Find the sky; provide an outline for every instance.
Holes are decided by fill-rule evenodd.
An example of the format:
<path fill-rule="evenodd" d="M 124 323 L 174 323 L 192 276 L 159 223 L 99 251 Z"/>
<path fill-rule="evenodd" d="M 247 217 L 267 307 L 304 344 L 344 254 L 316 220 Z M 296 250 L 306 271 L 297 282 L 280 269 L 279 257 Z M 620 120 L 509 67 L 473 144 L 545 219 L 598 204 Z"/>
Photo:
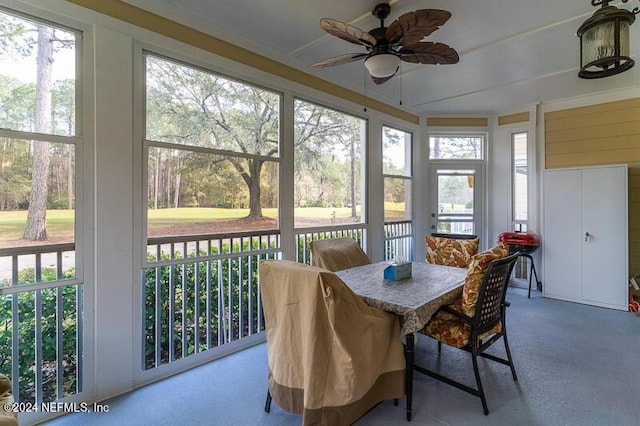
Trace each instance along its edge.
<path fill-rule="evenodd" d="M 32 48 L 29 56 L 21 56 L 16 53 L 8 55 L 4 54 L 0 55 L 0 74 L 14 78 L 26 83 L 35 83 L 36 79 L 36 60 L 37 48 Z M 59 80 L 73 78 L 75 77 L 75 47 L 60 49 L 54 52 L 54 59 L 52 72 L 54 81 Z M 28 29 L 24 37 L 35 37 L 35 27 L 33 23 L 17 18 L 4 15 L 4 17 L 15 22 L 20 21 Z M 56 29 L 56 36 L 61 38 L 68 39 L 73 38 L 73 33 Z M 26 43 L 18 43 L 23 45 Z"/>

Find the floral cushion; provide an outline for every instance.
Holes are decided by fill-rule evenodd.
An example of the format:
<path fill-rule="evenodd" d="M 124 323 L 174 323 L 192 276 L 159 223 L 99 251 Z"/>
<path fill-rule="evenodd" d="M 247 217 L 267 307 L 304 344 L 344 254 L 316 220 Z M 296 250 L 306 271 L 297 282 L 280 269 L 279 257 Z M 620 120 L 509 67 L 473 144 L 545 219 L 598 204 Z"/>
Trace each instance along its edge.
<path fill-rule="evenodd" d="M 469 344 L 471 332 L 471 327 L 469 323 L 458 318 L 453 315 L 443 311 L 440 311 L 429 321 L 420 332 L 441 342 L 454 347 L 461 348 Z M 502 323 L 500 322 L 488 332 L 482 334 L 478 339 L 483 339 L 491 335 L 502 331 Z M 459 300 L 448 306 L 456 311 L 461 312 L 462 306 L 462 299 Z"/>
<path fill-rule="evenodd" d="M 474 255 L 469 263 L 468 270 L 463 288 L 461 312 L 468 316 L 475 316 L 476 304 L 480 287 L 490 263 L 494 260 L 508 256 L 508 245 L 501 243 L 496 246 L 483 252 Z"/>
<path fill-rule="evenodd" d="M 431 236 L 426 236 L 425 239 L 427 251 L 425 259 L 427 263 L 466 268 L 473 255 L 478 252 L 479 240 L 478 238 L 466 240 Z"/>

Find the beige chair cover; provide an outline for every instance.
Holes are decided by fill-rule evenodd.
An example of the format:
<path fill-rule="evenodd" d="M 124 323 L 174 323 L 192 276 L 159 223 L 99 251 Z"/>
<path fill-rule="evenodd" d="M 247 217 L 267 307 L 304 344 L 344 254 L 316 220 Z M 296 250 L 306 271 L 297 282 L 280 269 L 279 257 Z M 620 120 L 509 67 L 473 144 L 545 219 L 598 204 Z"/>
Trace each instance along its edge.
<path fill-rule="evenodd" d="M 0 426 L 18 426 L 17 414 L 11 410 L 7 410 L 9 404 L 14 402 L 14 398 L 11 394 L 11 383 L 9 379 L 5 375 L 0 374 Z"/>
<path fill-rule="evenodd" d="M 351 424 L 382 400 L 398 398 L 404 395 L 405 361 L 397 317 L 384 311 L 370 307 L 356 295 L 333 273 L 319 268 L 290 261 L 262 260 L 259 271 L 266 330 L 269 372 L 268 387 L 273 399 L 283 410 L 303 414 L 303 425 L 319 424 L 336 426 Z"/>
<path fill-rule="evenodd" d="M 371 263 L 370 259 L 355 240 L 351 238 L 336 238 L 332 239 L 317 240 L 310 242 L 310 246 L 312 258 L 312 264 L 314 265 L 334 272 Z"/>

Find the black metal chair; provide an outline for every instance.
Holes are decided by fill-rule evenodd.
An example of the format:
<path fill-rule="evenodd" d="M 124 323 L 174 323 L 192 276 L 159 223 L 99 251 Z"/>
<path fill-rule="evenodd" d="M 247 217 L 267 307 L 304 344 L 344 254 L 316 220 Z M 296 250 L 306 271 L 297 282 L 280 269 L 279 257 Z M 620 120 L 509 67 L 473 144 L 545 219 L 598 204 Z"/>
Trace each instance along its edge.
<path fill-rule="evenodd" d="M 480 356 L 501 363 L 510 367 L 514 381 L 518 381 L 511 356 L 507 337 L 505 308 L 510 305 L 505 299 L 508 282 L 518 254 L 491 261 L 483 278 L 478 292 L 475 311 L 475 315 L 471 317 L 464 314 L 461 308 L 461 300 L 452 304 L 440 308 L 421 332 L 438 341 L 438 352 L 440 353 L 442 343 L 467 351 L 471 353 L 477 389 L 471 387 L 419 366 L 414 369 L 480 398 L 482 403 L 484 414 L 488 415 L 488 409 L 477 364 L 477 357 Z M 500 338 L 503 338 L 507 359 L 503 359 L 484 352 Z"/>

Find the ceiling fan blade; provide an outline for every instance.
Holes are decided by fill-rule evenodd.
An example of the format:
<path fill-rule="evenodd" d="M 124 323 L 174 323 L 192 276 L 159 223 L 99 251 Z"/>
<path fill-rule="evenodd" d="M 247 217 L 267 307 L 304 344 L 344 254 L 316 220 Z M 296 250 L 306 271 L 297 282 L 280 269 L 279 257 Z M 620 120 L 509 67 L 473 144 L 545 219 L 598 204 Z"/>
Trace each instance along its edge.
<path fill-rule="evenodd" d="M 325 59 L 316 63 L 312 64 L 311 67 L 318 68 L 330 67 L 331 66 L 343 64 L 362 59 L 369 55 L 366 53 L 351 53 L 349 54 L 345 54 Z"/>
<path fill-rule="evenodd" d="M 373 46 L 376 44 L 376 39 L 372 35 L 349 24 L 329 18 L 322 18 L 320 21 L 320 26 L 330 34 L 352 43 L 360 45 Z"/>
<path fill-rule="evenodd" d="M 374 77 L 372 75 L 372 80 L 373 80 L 375 84 L 381 84 L 387 81 L 397 74 L 398 71 L 400 67 L 398 66 L 393 74 L 387 77 L 382 78 Z"/>
<path fill-rule="evenodd" d="M 422 64 L 454 64 L 459 62 L 459 56 L 456 50 L 445 44 L 432 42 L 420 42 L 408 48 L 403 48 L 399 50 L 400 59 L 407 62 Z"/>
<path fill-rule="evenodd" d="M 390 44 L 400 44 L 403 46 L 407 46 L 419 43 L 422 39 L 435 31 L 451 17 L 451 13 L 445 10 L 435 9 L 422 9 L 404 14 L 390 24 L 385 33 L 385 37 Z"/>

